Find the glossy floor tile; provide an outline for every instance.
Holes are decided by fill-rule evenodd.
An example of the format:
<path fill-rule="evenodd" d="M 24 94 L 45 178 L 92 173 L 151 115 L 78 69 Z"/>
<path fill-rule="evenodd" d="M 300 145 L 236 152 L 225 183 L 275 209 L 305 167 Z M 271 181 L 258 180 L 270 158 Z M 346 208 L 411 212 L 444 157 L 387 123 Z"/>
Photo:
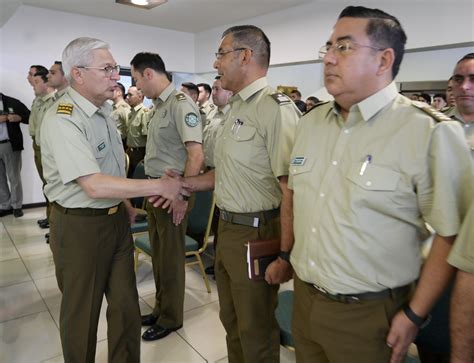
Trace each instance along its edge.
<path fill-rule="evenodd" d="M 40 362 L 57 363 L 64 362 L 61 349 L 59 331 L 59 319 L 61 295 L 57 285 L 53 260 L 49 245 L 45 243 L 44 235 L 48 230 L 40 229 L 36 221 L 44 217 L 44 208 L 24 209 L 25 215 L 21 219 L 10 216 L 0 218 L 0 363 L 33 363 Z M 187 363 L 218 362 L 226 362 L 225 332 L 219 319 L 219 307 L 216 283 L 210 277 L 211 293 L 207 292 L 204 282 L 196 266 L 186 267 L 186 284 L 184 310 L 184 326 L 164 339 L 153 342 L 141 342 L 141 362 L 183 362 Z M 136 274 L 141 314 L 150 314 L 154 305 L 155 288 L 150 257 L 141 254 Z M 104 299 L 98 324 L 96 362 L 101 363 L 107 362 L 107 324 L 106 313 L 107 303 Z M 294 353 L 281 349 L 281 362 L 294 362 Z M 204 256 L 204 265 L 209 266 L 212 262 L 212 257 Z M 281 289 L 292 289 L 291 283 L 283 285 Z M 207 249 L 212 255 L 212 245 Z"/>

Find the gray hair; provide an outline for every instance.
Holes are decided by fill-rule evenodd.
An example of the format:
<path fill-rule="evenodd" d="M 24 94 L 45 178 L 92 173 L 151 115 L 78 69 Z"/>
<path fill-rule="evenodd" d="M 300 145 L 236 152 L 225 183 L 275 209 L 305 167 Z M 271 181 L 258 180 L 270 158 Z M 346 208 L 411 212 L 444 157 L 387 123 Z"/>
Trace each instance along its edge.
<path fill-rule="evenodd" d="M 65 77 L 70 83 L 72 80 L 71 71 L 74 66 L 88 66 L 92 60 L 92 51 L 98 49 L 110 49 L 109 44 L 101 40 L 93 38 L 86 37 L 82 37 L 74 40 L 69 43 L 64 50 L 62 54 L 62 65 Z"/>

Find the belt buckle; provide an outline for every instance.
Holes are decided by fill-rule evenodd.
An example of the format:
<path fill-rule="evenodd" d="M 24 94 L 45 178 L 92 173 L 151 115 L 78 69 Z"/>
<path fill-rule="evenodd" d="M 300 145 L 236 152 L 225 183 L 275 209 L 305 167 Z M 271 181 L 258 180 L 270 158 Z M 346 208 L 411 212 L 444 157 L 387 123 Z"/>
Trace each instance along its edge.
<path fill-rule="evenodd" d="M 253 227 L 258 228 L 259 226 L 259 217 L 254 217 L 253 220 Z"/>
<path fill-rule="evenodd" d="M 107 215 L 108 213 L 108 215 L 112 215 L 116 213 L 118 210 L 118 206 L 114 206 L 116 207 L 109 208 Z"/>

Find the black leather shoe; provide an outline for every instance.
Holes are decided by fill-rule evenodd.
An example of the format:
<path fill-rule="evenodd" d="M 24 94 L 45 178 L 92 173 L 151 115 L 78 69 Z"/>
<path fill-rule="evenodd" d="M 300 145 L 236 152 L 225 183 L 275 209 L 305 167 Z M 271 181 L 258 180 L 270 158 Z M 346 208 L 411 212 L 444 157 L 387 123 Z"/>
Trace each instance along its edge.
<path fill-rule="evenodd" d="M 46 233 L 45 235 L 46 243 L 49 244 L 49 241 L 50 233 Z"/>
<path fill-rule="evenodd" d="M 156 340 L 161 339 L 167 336 L 171 333 L 181 328 L 183 326 L 182 325 L 178 327 L 174 328 L 165 328 L 158 325 L 153 325 L 144 332 L 142 336 L 142 339 L 146 341 L 152 341 Z"/>
<path fill-rule="evenodd" d="M 141 316 L 141 325 L 144 326 L 151 326 L 153 325 L 157 322 L 158 318 L 159 317 L 152 314 L 148 314 L 146 315 Z"/>
<path fill-rule="evenodd" d="M 17 217 L 22 217 L 24 214 L 21 208 L 17 209 L 13 209 L 13 211 L 14 217 L 19 218 Z"/>
<path fill-rule="evenodd" d="M 39 227 L 43 229 L 45 229 L 49 228 L 49 223 L 47 219 L 46 222 L 42 224 L 39 224 Z"/>
<path fill-rule="evenodd" d="M 41 224 L 48 223 L 48 219 L 46 218 L 44 219 L 37 220 L 37 224 L 39 225 Z"/>
<path fill-rule="evenodd" d="M 209 275 L 215 275 L 214 266 L 210 266 L 206 268 L 205 269 L 205 273 Z"/>
<path fill-rule="evenodd" d="M 3 217 L 9 215 L 13 213 L 13 210 L 11 209 L 0 209 L 0 217 Z"/>

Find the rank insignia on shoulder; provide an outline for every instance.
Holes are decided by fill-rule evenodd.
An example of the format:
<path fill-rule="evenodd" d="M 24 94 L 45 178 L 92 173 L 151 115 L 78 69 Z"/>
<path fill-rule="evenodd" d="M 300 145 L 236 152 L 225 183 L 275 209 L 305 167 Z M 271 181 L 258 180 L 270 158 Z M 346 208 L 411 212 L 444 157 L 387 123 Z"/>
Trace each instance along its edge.
<path fill-rule="evenodd" d="M 290 165 L 295 166 L 301 166 L 305 164 L 306 158 L 307 157 L 300 156 L 296 156 L 290 161 Z"/>
<path fill-rule="evenodd" d="M 187 99 L 184 93 L 177 93 L 176 96 L 175 96 L 178 101 L 182 101 Z"/>
<path fill-rule="evenodd" d="M 452 121 L 452 119 L 443 113 L 428 105 L 421 102 L 417 102 L 413 101 L 412 104 L 417 108 L 423 111 L 427 114 L 429 115 L 438 122 L 447 121 Z"/>
<path fill-rule="evenodd" d="M 283 93 L 279 92 L 278 92 L 271 94 L 271 96 L 278 104 L 284 104 L 291 103 L 291 101 L 289 97 Z"/>
<path fill-rule="evenodd" d="M 57 114 L 60 114 L 71 115 L 73 110 L 73 104 L 69 104 L 61 103 L 58 106 L 57 110 Z"/>
<path fill-rule="evenodd" d="M 194 127 L 198 125 L 200 121 L 198 116 L 194 113 L 187 113 L 185 117 L 185 121 L 186 125 L 190 127 Z"/>

